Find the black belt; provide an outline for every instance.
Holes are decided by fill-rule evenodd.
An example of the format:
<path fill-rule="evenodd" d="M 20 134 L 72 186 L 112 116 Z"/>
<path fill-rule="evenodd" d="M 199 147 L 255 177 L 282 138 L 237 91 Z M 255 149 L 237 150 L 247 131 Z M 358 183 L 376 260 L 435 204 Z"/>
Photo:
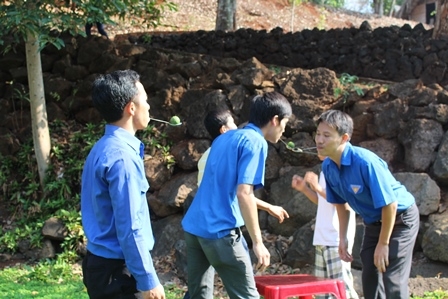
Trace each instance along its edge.
<path fill-rule="evenodd" d="M 396 214 L 396 216 L 395 220 L 398 220 L 397 219 L 397 218 L 409 210 L 413 205 L 410 206 L 405 210 L 401 212 Z M 381 219 L 377 221 L 370 224 L 367 225 L 371 225 L 378 226 L 382 224 L 382 220 Z M 397 221 L 395 221 L 396 224 Z"/>

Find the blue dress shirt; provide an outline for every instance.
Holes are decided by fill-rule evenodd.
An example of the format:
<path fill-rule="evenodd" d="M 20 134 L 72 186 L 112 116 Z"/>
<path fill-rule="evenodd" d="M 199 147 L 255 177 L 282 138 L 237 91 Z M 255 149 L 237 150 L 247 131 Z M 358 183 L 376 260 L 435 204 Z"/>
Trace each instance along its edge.
<path fill-rule="evenodd" d="M 141 291 L 147 291 L 161 284 L 155 271 L 150 253 L 154 245 L 154 241 L 146 195 L 149 186 L 145 174 L 143 162 L 143 153 L 144 145 L 137 138 L 127 131 L 119 127 L 111 125 L 106 125 L 104 136 L 94 145 L 87 158 L 84 167 L 82 176 L 81 205 L 82 221 L 85 234 L 88 240 L 87 249 L 92 253 L 101 257 L 113 259 L 124 259 L 127 267 L 137 282 L 137 289 Z"/>

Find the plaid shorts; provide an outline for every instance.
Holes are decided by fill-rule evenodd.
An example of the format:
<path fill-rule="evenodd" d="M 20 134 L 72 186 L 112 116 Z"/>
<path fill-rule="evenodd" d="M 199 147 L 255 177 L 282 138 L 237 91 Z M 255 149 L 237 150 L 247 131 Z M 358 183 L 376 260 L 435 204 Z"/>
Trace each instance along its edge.
<path fill-rule="evenodd" d="M 327 246 L 315 245 L 315 276 L 334 279 L 338 279 L 344 281 L 346 289 L 346 293 L 347 299 L 357 299 L 359 298 L 354 288 L 353 283 L 353 277 L 351 271 L 351 263 L 344 262 L 340 259 L 337 246 Z M 329 295 L 327 296 L 317 296 L 314 298 L 325 299 L 329 299 L 334 297 Z"/>

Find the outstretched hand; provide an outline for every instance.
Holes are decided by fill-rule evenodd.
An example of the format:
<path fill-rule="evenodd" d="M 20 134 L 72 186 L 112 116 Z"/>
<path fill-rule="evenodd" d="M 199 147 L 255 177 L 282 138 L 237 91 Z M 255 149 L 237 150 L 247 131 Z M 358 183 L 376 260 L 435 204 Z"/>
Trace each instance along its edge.
<path fill-rule="evenodd" d="M 297 190 L 302 192 L 306 187 L 306 182 L 303 177 L 296 175 L 294 175 L 292 179 L 291 186 L 293 188 Z"/>
<path fill-rule="evenodd" d="M 273 216 L 279 220 L 279 223 L 281 223 L 285 220 L 283 219 L 289 218 L 289 214 L 287 212 L 283 207 L 279 206 L 271 205 L 268 210 L 268 213 Z"/>
<path fill-rule="evenodd" d="M 313 172 L 306 172 L 304 179 L 305 182 L 309 184 L 310 188 L 314 191 L 317 192 L 320 187 L 319 182 L 318 175 Z"/>

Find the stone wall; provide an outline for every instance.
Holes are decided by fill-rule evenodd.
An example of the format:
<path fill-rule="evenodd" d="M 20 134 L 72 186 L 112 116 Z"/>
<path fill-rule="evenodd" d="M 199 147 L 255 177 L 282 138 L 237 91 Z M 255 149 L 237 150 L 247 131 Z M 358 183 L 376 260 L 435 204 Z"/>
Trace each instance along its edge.
<path fill-rule="evenodd" d="M 339 73 L 347 73 L 358 76 L 399 82 L 409 79 L 420 78 L 425 84 L 438 83 L 445 86 L 448 82 L 448 75 L 446 71 L 448 60 L 448 41 L 431 39 L 432 29 L 427 30 L 420 24 L 412 28 L 408 23 L 402 27 L 395 26 L 372 29 L 366 20 L 359 28 L 332 29 L 327 31 L 315 29 L 284 33 L 280 27 L 269 32 L 265 30 L 257 31 L 250 29 L 240 29 L 234 32 L 202 31 L 179 35 L 173 34 L 154 34 L 150 40 L 151 46 L 212 55 L 220 57 L 233 57 L 243 61 L 255 56 L 262 63 L 309 69 L 324 67 Z M 143 42 L 143 37 L 131 41 Z"/>

